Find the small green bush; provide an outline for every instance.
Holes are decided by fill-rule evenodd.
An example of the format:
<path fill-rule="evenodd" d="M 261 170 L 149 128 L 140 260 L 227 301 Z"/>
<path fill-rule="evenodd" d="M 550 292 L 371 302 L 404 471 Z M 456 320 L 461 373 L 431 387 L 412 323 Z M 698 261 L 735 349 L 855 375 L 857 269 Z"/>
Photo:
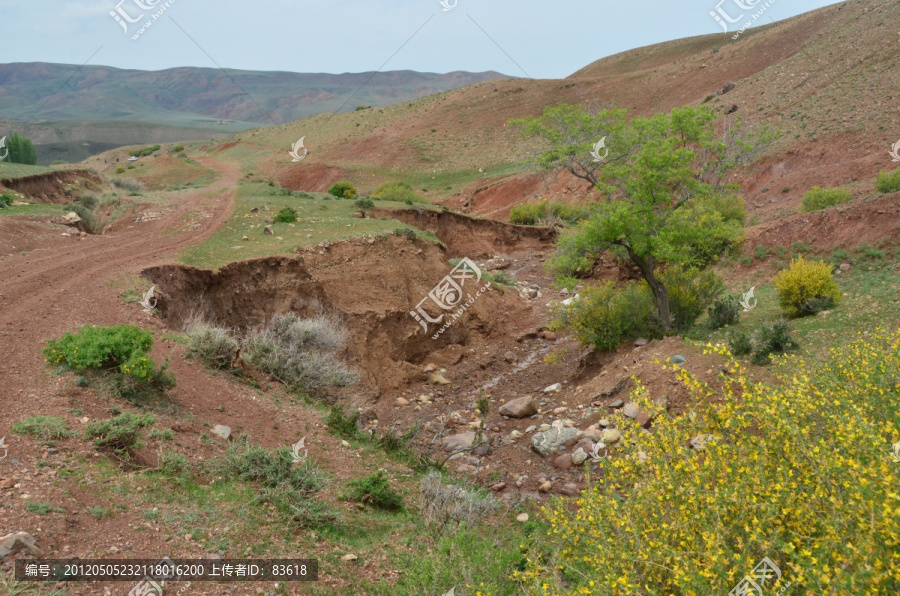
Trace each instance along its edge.
<path fill-rule="evenodd" d="M 149 156 L 160 149 L 162 147 L 159 145 L 154 145 L 140 149 L 128 151 L 130 156 L 142 157 Z"/>
<path fill-rule="evenodd" d="M 142 415 L 126 412 L 114 418 L 89 423 L 85 428 L 85 439 L 94 439 L 95 446 L 102 448 L 109 448 L 118 452 L 129 452 L 139 447 L 141 443 L 140 439 L 141 431 L 156 422 L 156 417 L 150 413 Z"/>
<path fill-rule="evenodd" d="M 357 208 L 364 210 L 367 209 L 371 209 L 375 207 L 374 203 L 371 198 L 367 197 L 363 197 L 356 200 L 354 204 Z"/>
<path fill-rule="evenodd" d="M 121 174 L 125 172 L 126 171 L 124 167 L 120 166 L 118 166 L 115 171 L 117 175 L 118 174 Z"/>
<path fill-rule="evenodd" d="M 852 195 L 847 189 L 841 188 L 829 188 L 825 189 L 815 186 L 804 194 L 802 199 L 801 212 L 811 212 L 823 209 L 832 206 L 846 203 L 852 200 Z"/>
<path fill-rule="evenodd" d="M 183 145 L 178 145 L 174 147 L 173 147 L 170 152 L 173 153 L 179 153 L 184 151 L 184 149 L 185 149 Z"/>
<path fill-rule="evenodd" d="M 546 212 L 546 200 L 536 204 L 528 204 L 516 205 L 511 209 L 509 218 L 511 223 L 518 225 L 536 225 L 538 221 L 542 219 Z"/>
<path fill-rule="evenodd" d="M 832 275 L 832 265 L 822 261 L 807 261 L 801 256 L 793 260 L 789 268 L 781 271 L 774 277 L 773 282 L 778 292 L 780 304 L 785 313 L 791 317 L 798 317 L 810 315 L 832 307 L 840 301 L 841 293 Z"/>
<path fill-rule="evenodd" d="M 4 194 L 0 194 L 0 209 L 5 208 L 11 206 L 14 200 L 13 196 L 6 193 L 2 193 Z"/>
<path fill-rule="evenodd" d="M 77 434 L 73 431 L 70 431 L 62 418 L 51 416 L 35 416 L 16 423 L 12 429 L 13 433 L 21 435 L 28 435 L 40 440 L 49 440 L 69 438 Z"/>
<path fill-rule="evenodd" d="M 36 502 L 30 501 L 26 503 L 26 510 L 31 513 L 35 513 L 41 515 L 45 515 L 49 513 L 55 509 L 52 504 L 44 502 Z"/>
<path fill-rule="evenodd" d="M 234 477 L 244 481 L 258 482 L 265 487 L 273 489 L 284 489 L 305 495 L 313 494 L 324 486 L 324 477 L 309 457 L 297 464 L 294 460 L 289 446 L 273 450 L 257 446 L 232 443 L 220 460 L 212 465 L 223 476 Z"/>
<path fill-rule="evenodd" d="M 152 380 L 157 372 L 153 362 L 148 355 L 153 343 L 151 334 L 132 325 L 120 325 L 112 327 L 105 327 L 86 325 L 76 332 L 68 332 L 58 340 L 49 340 L 43 352 L 48 362 L 63 365 L 70 370 L 77 372 L 83 372 L 90 369 L 118 369 L 124 374 L 139 380 Z"/>
<path fill-rule="evenodd" d="M 900 191 L 900 166 L 892 172 L 880 172 L 877 177 L 875 185 L 877 190 L 882 193 L 890 193 Z"/>
<path fill-rule="evenodd" d="M 285 207 L 278 212 L 274 219 L 276 222 L 285 223 L 293 223 L 297 222 L 297 211 L 290 207 Z"/>
<path fill-rule="evenodd" d="M 668 291 L 670 311 L 675 329 L 680 333 L 684 333 L 692 327 L 700 316 L 725 289 L 725 285 L 720 276 L 710 269 L 701 272 L 693 268 L 683 268 L 679 266 L 670 266 L 657 275 Z"/>
<path fill-rule="evenodd" d="M 718 329 L 728 325 L 733 325 L 739 322 L 741 309 L 740 300 L 736 295 L 726 295 L 716 300 L 712 306 L 708 308 L 708 326 L 712 329 Z"/>
<path fill-rule="evenodd" d="M 79 203 L 74 203 L 67 206 L 68 210 L 75 213 L 80 219 L 81 226 L 85 232 L 93 234 L 101 234 L 105 225 L 105 220 L 90 209 Z"/>
<path fill-rule="evenodd" d="M 751 354 L 753 351 L 753 344 L 751 336 L 747 331 L 742 331 L 732 330 L 729 335 L 728 346 L 732 354 L 736 356 L 745 356 Z"/>
<path fill-rule="evenodd" d="M 327 427 L 333 431 L 336 436 L 346 439 L 356 439 L 360 437 L 360 432 L 358 426 L 358 422 L 361 414 L 357 411 L 347 414 L 340 405 L 336 404 L 331 407 L 325 422 Z"/>
<path fill-rule="evenodd" d="M 128 178 L 115 178 L 110 180 L 111 184 L 116 187 L 127 192 L 132 196 L 139 196 L 143 194 L 146 189 L 139 181 Z"/>
<path fill-rule="evenodd" d="M 567 307 L 561 307 L 554 312 L 555 319 L 552 328 L 572 330 L 583 344 L 592 346 L 599 351 L 614 351 L 625 340 L 656 335 L 658 331 L 650 321 L 655 309 L 653 298 L 644 283 L 630 282 L 620 289 L 616 289 L 614 283 L 608 282 L 585 288 L 581 293 L 581 298 Z"/>
<path fill-rule="evenodd" d="M 770 356 L 774 354 L 783 354 L 799 348 L 798 342 L 792 337 L 790 325 L 787 321 L 782 320 L 771 324 L 762 324 L 758 331 L 756 345 L 752 360 L 755 364 L 762 365 L 769 364 L 771 361 Z"/>
<path fill-rule="evenodd" d="M 424 198 L 417 194 L 411 186 L 405 182 L 395 181 L 387 182 L 379 186 L 375 191 L 371 193 L 371 198 L 378 200 L 398 202 L 403 202 L 408 204 L 428 202 Z"/>
<path fill-rule="evenodd" d="M 162 441 L 172 441 L 175 437 L 174 432 L 170 429 L 154 429 L 150 431 L 149 436 L 152 439 L 158 439 Z"/>
<path fill-rule="evenodd" d="M 352 183 L 345 181 L 339 181 L 331 187 L 328 191 L 329 194 L 337 198 L 349 199 L 352 200 L 357 198 L 358 193 L 356 188 Z"/>
<path fill-rule="evenodd" d="M 510 212 L 510 222 L 517 225 L 530 225 L 562 223 L 572 225 L 590 217 L 591 209 L 586 206 L 555 202 L 549 202 L 544 200 L 537 203 L 518 205 L 512 208 Z"/>
<path fill-rule="evenodd" d="M 160 456 L 158 462 L 158 469 L 164 474 L 168 476 L 180 476 L 190 471 L 191 467 L 190 463 L 187 458 L 183 455 L 174 451 L 166 450 Z"/>
<path fill-rule="evenodd" d="M 366 477 L 353 480 L 347 483 L 347 489 L 346 498 L 373 506 L 377 508 L 392 511 L 402 510 L 404 506 L 404 500 L 402 495 L 390 486 L 387 476 L 382 470 Z"/>
<path fill-rule="evenodd" d="M 99 199 L 93 194 L 88 193 L 79 197 L 78 203 L 84 207 L 91 210 L 95 209 L 99 204 Z"/>

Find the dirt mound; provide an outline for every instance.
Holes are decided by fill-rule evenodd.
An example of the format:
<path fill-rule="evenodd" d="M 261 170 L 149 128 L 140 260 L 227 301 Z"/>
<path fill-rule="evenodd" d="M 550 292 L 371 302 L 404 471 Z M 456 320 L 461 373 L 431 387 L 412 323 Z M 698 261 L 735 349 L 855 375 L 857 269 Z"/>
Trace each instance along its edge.
<path fill-rule="evenodd" d="M 811 245 L 814 249 L 825 250 L 840 246 L 856 246 L 865 242 L 872 244 L 885 238 L 896 239 L 900 234 L 900 193 L 894 193 L 870 202 L 858 202 L 811 213 L 799 214 L 748 229 L 747 236 L 747 246 L 752 251 L 758 244 L 771 248 L 779 246 L 789 247 L 795 242 L 802 242 Z"/>
<path fill-rule="evenodd" d="M 556 233 L 554 229 L 532 226 L 518 226 L 492 220 L 474 218 L 447 211 L 438 211 L 420 208 L 399 210 L 377 209 L 373 211 L 374 216 L 386 219 L 396 219 L 415 227 L 433 232 L 447 247 L 450 257 L 475 257 L 492 256 L 496 254 L 551 249 L 556 238 Z"/>
<path fill-rule="evenodd" d="M 514 292 L 486 291 L 442 336 L 432 339 L 439 326 L 430 324 L 427 335 L 410 314 L 450 270 L 445 252 L 434 244 L 394 236 L 367 241 L 361 240 L 311 247 L 295 257 L 275 257 L 230 264 L 217 272 L 176 265 L 149 268 L 141 273 L 154 282 L 161 293 L 158 308 L 169 326 L 180 330 L 184 321 L 196 313 L 201 313 L 209 320 L 223 326 L 245 329 L 262 326 L 275 314 L 292 312 L 309 317 L 323 310 L 336 312 L 343 316 L 350 333 L 345 350 L 347 360 L 362 373 L 361 387 L 376 387 L 378 392 L 396 388 L 411 380 L 423 378 L 420 365 L 427 356 L 450 351 L 457 361 L 474 334 L 483 339 L 502 334 L 505 323 L 521 308 Z M 465 293 L 473 295 L 482 284 L 464 286 Z M 428 310 L 432 317 L 438 314 L 433 304 Z"/>
<path fill-rule="evenodd" d="M 297 191 L 320 192 L 326 192 L 338 180 L 345 178 L 345 171 L 341 168 L 317 164 L 313 164 L 303 168 L 295 167 L 280 173 L 277 180 L 282 187 Z"/>
<path fill-rule="evenodd" d="M 68 204 L 77 198 L 73 193 L 73 187 L 78 186 L 94 191 L 98 190 L 103 182 L 97 174 L 87 170 L 66 170 L 11 179 L 0 179 L 0 186 L 13 190 L 38 203 Z"/>

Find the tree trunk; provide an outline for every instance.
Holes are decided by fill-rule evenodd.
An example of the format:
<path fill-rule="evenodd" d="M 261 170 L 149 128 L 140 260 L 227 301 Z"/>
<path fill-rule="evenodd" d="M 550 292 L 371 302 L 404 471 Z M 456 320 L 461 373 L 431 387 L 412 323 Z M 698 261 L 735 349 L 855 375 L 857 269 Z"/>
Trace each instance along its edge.
<path fill-rule="evenodd" d="M 638 266 L 644 279 L 648 284 L 654 297 L 656 304 L 659 318 L 666 332 L 673 331 L 668 293 L 666 288 L 662 282 L 655 276 L 655 260 L 651 258 L 643 259 L 631 250 L 631 246 L 625 245 L 627 251 L 631 260 Z"/>

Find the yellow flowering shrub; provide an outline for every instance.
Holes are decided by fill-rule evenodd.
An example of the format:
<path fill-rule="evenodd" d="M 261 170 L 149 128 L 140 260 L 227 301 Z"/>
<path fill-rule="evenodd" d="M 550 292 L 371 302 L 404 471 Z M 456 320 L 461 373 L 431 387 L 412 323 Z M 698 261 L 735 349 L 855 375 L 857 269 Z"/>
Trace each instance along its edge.
<path fill-rule="evenodd" d="M 841 293 L 833 278 L 831 265 L 821 261 L 808 261 L 801 256 L 792 261 L 790 268 L 780 271 L 772 280 L 777 290 L 781 307 L 790 317 L 797 317 L 812 314 L 829 308 L 840 301 Z"/>
<path fill-rule="evenodd" d="M 879 332 L 832 352 L 829 362 L 814 366 L 797 357 L 784 357 L 776 384 L 752 384 L 724 347 L 708 347 L 728 359 L 728 374 L 721 376 L 725 387 L 717 392 L 682 369 L 672 367 L 697 402 L 690 414 L 671 418 L 661 412 L 649 434 L 628 419 L 616 420 L 625 431 L 618 453 L 604 462 L 603 480 L 584 491 L 575 504 L 557 501 L 543 510 L 551 528 L 544 540 L 529 547 L 525 568 L 516 574 L 527 594 L 703 595 L 728 593 L 766 557 L 779 567 L 782 578 L 765 584 L 764 594 L 777 594 L 790 584 L 790 595 L 900 594 L 900 464 L 892 460 L 892 445 L 900 441 L 900 333 Z M 638 385 L 634 396 L 644 407 L 652 408 L 646 390 Z"/>

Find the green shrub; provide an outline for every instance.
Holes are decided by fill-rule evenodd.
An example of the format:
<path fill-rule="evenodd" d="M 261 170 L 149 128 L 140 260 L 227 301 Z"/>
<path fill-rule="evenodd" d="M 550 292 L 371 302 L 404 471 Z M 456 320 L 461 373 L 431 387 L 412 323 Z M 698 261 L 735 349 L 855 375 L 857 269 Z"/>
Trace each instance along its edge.
<path fill-rule="evenodd" d="M 184 151 L 184 149 L 185 149 L 183 145 L 178 145 L 174 147 L 173 147 L 170 152 L 173 153 L 179 153 Z"/>
<path fill-rule="evenodd" d="M 12 195 L 5 193 L 0 194 L 0 209 L 10 207 L 14 201 L 14 197 Z"/>
<path fill-rule="evenodd" d="M 57 340 L 49 340 L 43 352 L 49 362 L 63 365 L 74 372 L 83 372 L 90 369 L 106 369 L 117 368 L 123 373 L 141 380 L 149 380 L 155 371 L 155 366 L 147 355 L 154 343 L 151 334 L 131 325 L 120 325 L 113 327 L 105 327 L 86 325 L 76 332 L 69 332 Z"/>
<path fill-rule="evenodd" d="M 87 193 L 89 194 L 84 194 L 79 197 L 78 202 L 79 204 L 88 209 L 91 210 L 95 209 L 99 204 L 99 200 L 96 195 L 91 194 Z"/>
<path fill-rule="evenodd" d="M 402 495 L 390 486 L 387 476 L 382 470 L 366 477 L 349 481 L 347 487 L 346 498 L 373 506 L 377 508 L 392 511 L 402 510 L 404 506 L 404 500 Z"/>
<path fill-rule="evenodd" d="M 342 325 L 337 319 L 321 316 L 311 319 L 302 319 L 293 314 L 275 315 L 266 328 L 252 332 L 243 343 L 244 351 L 249 363 L 258 369 L 269 374 L 297 391 L 320 392 L 330 386 L 346 386 L 356 382 L 356 375 L 338 360 L 337 354 L 344 340 L 346 333 Z"/>
<path fill-rule="evenodd" d="M 297 213 L 295 209 L 289 207 L 285 207 L 278 212 L 274 219 L 276 222 L 285 223 L 293 223 L 297 222 Z"/>
<path fill-rule="evenodd" d="M 118 174 L 121 174 L 125 172 L 126 171 L 124 167 L 120 166 L 118 166 L 115 171 L 117 175 Z"/>
<path fill-rule="evenodd" d="M 346 439 L 356 439 L 360 437 L 360 432 L 358 426 L 360 414 L 357 410 L 347 414 L 340 405 L 336 404 L 331 407 L 325 422 L 327 427 L 333 431 L 336 436 Z"/>
<path fill-rule="evenodd" d="M 229 370 L 234 357 L 239 347 L 238 341 L 233 338 L 229 330 L 211 326 L 200 323 L 189 327 L 186 333 L 188 339 L 187 348 L 187 356 L 201 359 L 206 367 Z"/>
<path fill-rule="evenodd" d="M 768 249 L 763 245 L 757 245 L 755 249 L 754 255 L 756 259 L 761 261 L 766 259 L 769 254 Z"/>
<path fill-rule="evenodd" d="M 26 510 L 31 513 L 35 513 L 41 515 L 45 515 L 49 513 L 55 509 L 50 503 L 43 502 L 38 502 L 28 501 L 26 504 Z"/>
<path fill-rule="evenodd" d="M 501 271 L 494 273 L 484 271 L 482 277 L 484 280 L 496 284 L 511 287 L 517 285 L 516 279 Z"/>
<path fill-rule="evenodd" d="M 890 193 L 900 191 L 900 166 L 892 172 L 880 172 L 877 177 L 875 185 L 877 190 L 882 193 Z"/>
<path fill-rule="evenodd" d="M 103 218 L 98 215 L 90 209 L 79 203 L 74 203 L 65 207 L 70 211 L 76 213 L 81 221 L 80 223 L 85 232 L 93 234 L 101 234 L 105 226 L 105 222 Z"/>
<path fill-rule="evenodd" d="M 747 331 L 739 330 L 731 330 L 728 343 L 729 349 L 734 356 L 745 356 L 751 354 L 753 350 L 753 344 L 751 336 Z"/>
<path fill-rule="evenodd" d="M 114 418 L 89 423 L 85 428 L 85 439 L 94 439 L 95 446 L 102 448 L 109 448 L 117 452 L 129 452 L 141 446 L 140 436 L 143 429 L 148 427 L 156 422 L 156 417 L 150 413 L 142 415 L 126 412 Z"/>
<path fill-rule="evenodd" d="M 791 317 L 799 317 L 813 314 L 832 307 L 840 301 L 841 293 L 833 278 L 831 265 L 821 261 L 807 261 L 801 256 L 793 260 L 789 268 L 781 271 L 774 277 L 773 282 L 778 292 L 780 304 L 785 313 Z"/>
<path fill-rule="evenodd" d="M 567 329 L 573 331 L 582 343 L 601 351 L 615 350 L 625 340 L 656 335 L 659 331 L 651 321 L 652 315 L 655 311 L 655 304 L 648 288 L 642 283 L 630 282 L 618 290 L 612 282 L 586 287 L 580 294 L 581 298 L 567 307 L 559 307 L 554 313 L 553 329 Z"/>
<path fill-rule="evenodd" d="M 130 156 L 143 157 L 148 156 L 161 149 L 161 145 L 154 145 L 140 149 L 128 151 Z"/>
<path fill-rule="evenodd" d="M 546 200 L 535 204 L 528 204 L 516 205 L 511 209 L 509 218 L 511 223 L 518 225 L 536 225 L 543 217 L 546 213 Z"/>
<path fill-rule="evenodd" d="M 345 181 L 339 181 L 331 187 L 328 191 L 329 194 L 337 198 L 341 198 L 353 200 L 357 198 L 358 193 L 356 188 L 352 183 Z"/>
<path fill-rule="evenodd" d="M 770 356 L 774 354 L 779 355 L 799 348 L 798 342 L 792 337 L 790 325 L 787 321 L 782 320 L 771 324 L 762 324 L 757 332 L 756 345 L 752 360 L 755 364 L 762 365 L 769 364 L 771 361 Z"/>
<path fill-rule="evenodd" d="M 718 329 L 728 325 L 733 325 L 739 322 L 741 309 L 740 298 L 734 295 L 726 295 L 716 300 L 712 306 L 708 308 L 708 314 L 709 318 L 708 323 L 709 328 L 714 329 Z"/>
<path fill-rule="evenodd" d="M 190 471 L 191 467 L 190 463 L 187 458 L 183 455 L 174 451 L 166 450 L 160 456 L 158 462 L 158 469 L 165 475 L 174 477 L 181 476 Z"/>
<path fill-rule="evenodd" d="M 158 439 L 162 441 L 173 441 L 175 437 L 174 432 L 170 429 L 154 429 L 150 431 L 149 436 L 152 439 Z"/>
<path fill-rule="evenodd" d="M 804 194 L 802 201 L 801 212 L 811 212 L 823 209 L 832 206 L 846 203 L 852 200 L 852 195 L 849 190 L 842 188 L 829 188 L 825 189 L 815 186 Z"/>
<path fill-rule="evenodd" d="M 591 211 L 590 207 L 557 202 L 550 202 L 543 200 L 537 203 L 518 205 L 512 208 L 510 212 L 510 222 L 517 225 L 530 225 L 562 223 L 572 225 L 590 217 Z"/>
<path fill-rule="evenodd" d="M 62 439 L 74 436 L 77 433 L 69 430 L 64 420 L 61 418 L 53 416 L 35 416 L 16 423 L 12 429 L 13 433 L 21 435 L 29 435 L 36 439 L 45 440 Z"/>
<path fill-rule="evenodd" d="M 296 463 L 288 446 L 273 450 L 257 446 L 232 443 L 220 460 L 214 462 L 213 467 L 220 475 L 259 483 L 266 488 L 287 490 L 303 495 L 309 495 L 321 489 L 324 485 L 324 476 L 308 456 L 302 462 Z"/>
<path fill-rule="evenodd" d="M 481 490 L 452 484 L 444 484 L 444 478 L 439 472 L 433 471 L 424 476 L 420 482 L 421 499 L 420 506 L 422 516 L 426 525 L 434 534 L 439 535 L 449 530 L 458 530 L 464 524 L 470 528 L 475 526 L 484 518 L 499 511 L 502 507 L 497 499 Z"/>
<path fill-rule="evenodd" d="M 64 165 L 69 163 L 64 160 L 53 160 L 50 165 Z"/>
<path fill-rule="evenodd" d="M 375 191 L 371 193 L 371 198 L 384 201 L 402 202 L 410 204 L 426 202 L 424 198 L 417 194 L 410 185 L 399 181 L 387 182 L 379 186 Z"/>
<path fill-rule="evenodd" d="M 364 210 L 374 208 L 374 202 L 368 197 L 363 197 L 356 200 L 354 204 L 357 208 Z"/>

